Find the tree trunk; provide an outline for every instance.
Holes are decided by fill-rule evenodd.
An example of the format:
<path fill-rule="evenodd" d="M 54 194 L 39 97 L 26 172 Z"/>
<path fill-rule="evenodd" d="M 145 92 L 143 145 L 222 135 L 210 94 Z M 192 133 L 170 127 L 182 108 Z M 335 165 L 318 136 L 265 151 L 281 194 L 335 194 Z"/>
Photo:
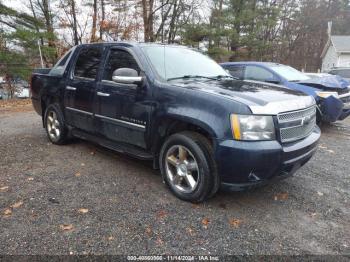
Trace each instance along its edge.
<path fill-rule="evenodd" d="M 90 42 L 96 42 L 97 20 L 97 0 L 94 0 L 93 3 L 93 11 L 92 24 L 92 28 Z"/>
<path fill-rule="evenodd" d="M 153 42 L 154 40 L 154 32 L 153 27 L 154 19 L 153 8 L 154 0 L 142 0 L 142 10 L 143 14 L 144 32 L 144 41 L 147 42 Z"/>
<path fill-rule="evenodd" d="M 79 44 L 78 29 L 76 13 L 75 2 L 75 0 L 70 0 L 71 10 L 71 12 L 73 20 L 73 30 L 74 44 L 77 45 Z"/>
<path fill-rule="evenodd" d="M 104 25 L 105 21 L 105 5 L 104 0 L 101 0 L 100 4 L 101 6 L 101 15 L 100 30 L 100 40 L 103 40 Z"/>

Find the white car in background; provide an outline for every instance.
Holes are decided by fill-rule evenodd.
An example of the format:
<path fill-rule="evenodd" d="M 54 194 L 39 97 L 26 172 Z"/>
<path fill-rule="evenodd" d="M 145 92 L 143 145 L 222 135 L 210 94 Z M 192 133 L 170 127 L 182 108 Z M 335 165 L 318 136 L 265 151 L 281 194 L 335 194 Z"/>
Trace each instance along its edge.
<path fill-rule="evenodd" d="M 18 98 L 29 98 L 30 96 L 30 92 L 29 88 L 25 87 L 22 87 L 19 89 L 20 90 L 15 92 L 15 96 Z"/>

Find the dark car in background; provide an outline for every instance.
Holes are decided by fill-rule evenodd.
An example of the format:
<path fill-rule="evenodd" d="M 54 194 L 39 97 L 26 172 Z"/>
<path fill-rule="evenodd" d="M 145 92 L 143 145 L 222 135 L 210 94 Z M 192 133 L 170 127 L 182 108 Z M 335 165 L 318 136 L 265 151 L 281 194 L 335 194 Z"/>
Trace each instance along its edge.
<path fill-rule="evenodd" d="M 311 77 L 289 66 L 276 63 L 262 62 L 228 62 L 226 63 L 221 63 L 222 67 L 229 71 L 231 75 L 243 80 L 250 80 L 281 85 L 293 90 L 301 91 L 314 97 L 318 106 L 318 121 L 333 122 L 344 119 L 350 115 L 350 83 L 346 80 L 338 76 Z"/>

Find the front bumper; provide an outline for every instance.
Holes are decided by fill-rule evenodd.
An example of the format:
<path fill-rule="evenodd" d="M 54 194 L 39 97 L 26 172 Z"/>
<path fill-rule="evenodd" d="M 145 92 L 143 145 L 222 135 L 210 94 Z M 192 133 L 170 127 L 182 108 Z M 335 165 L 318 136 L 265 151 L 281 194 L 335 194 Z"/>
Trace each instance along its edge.
<path fill-rule="evenodd" d="M 320 129 L 316 126 L 312 133 L 307 137 L 298 141 L 281 145 L 278 141 L 267 141 L 249 142 L 230 140 L 218 141 L 216 152 L 216 159 L 218 170 L 222 183 L 222 187 L 234 191 L 239 191 L 266 184 L 274 180 L 282 179 L 292 175 L 312 157 L 316 150 L 319 139 L 321 134 Z"/>

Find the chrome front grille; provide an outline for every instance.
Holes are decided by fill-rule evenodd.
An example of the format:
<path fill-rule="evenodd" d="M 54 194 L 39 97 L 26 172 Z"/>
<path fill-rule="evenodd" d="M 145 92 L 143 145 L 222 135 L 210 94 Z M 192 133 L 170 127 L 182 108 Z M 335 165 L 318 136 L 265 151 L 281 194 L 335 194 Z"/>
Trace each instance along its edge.
<path fill-rule="evenodd" d="M 316 125 L 316 106 L 314 106 L 306 109 L 290 112 L 285 113 L 281 113 L 277 115 L 278 123 L 279 123 L 280 137 L 282 143 L 295 141 L 303 138 L 309 135 L 313 130 Z"/>

